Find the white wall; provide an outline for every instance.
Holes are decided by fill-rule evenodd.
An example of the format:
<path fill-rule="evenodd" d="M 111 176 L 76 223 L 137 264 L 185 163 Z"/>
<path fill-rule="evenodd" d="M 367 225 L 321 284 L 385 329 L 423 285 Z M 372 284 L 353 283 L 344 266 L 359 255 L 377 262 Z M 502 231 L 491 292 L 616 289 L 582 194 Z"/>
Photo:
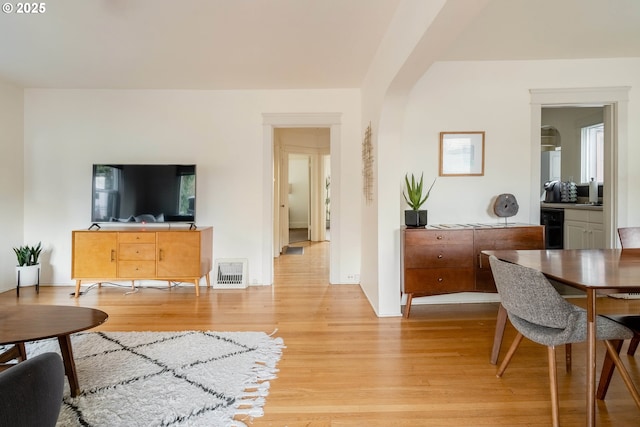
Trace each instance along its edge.
<path fill-rule="evenodd" d="M 370 122 L 372 126 L 372 141 L 374 149 L 373 186 L 373 201 L 363 201 L 362 271 L 361 280 L 362 288 L 377 314 L 381 316 L 400 316 L 400 294 L 398 285 L 400 277 L 400 233 L 397 225 L 401 217 L 396 206 L 400 203 L 401 179 L 403 175 L 401 151 L 403 126 L 408 93 L 420 77 L 448 47 L 484 7 L 489 0 L 458 1 L 442 0 L 426 2 L 422 0 L 403 0 L 400 4 L 363 83 L 362 96 L 362 134 Z"/>
<path fill-rule="evenodd" d="M 526 61 L 520 62 L 452 62 L 435 64 L 415 86 L 407 109 L 403 145 L 405 164 L 407 171 L 424 171 L 426 179 L 438 176 L 439 142 L 439 131 L 481 130 L 486 132 L 485 151 L 485 175 L 481 177 L 439 177 L 426 204 L 430 223 L 485 222 L 498 222 L 491 212 L 492 198 L 499 193 L 513 193 L 519 201 L 520 210 L 514 221 L 526 222 L 535 221 L 539 206 L 531 206 L 530 183 L 532 169 L 530 127 L 530 88 L 546 88 L 617 86 L 630 86 L 629 118 L 634 117 L 640 107 L 640 101 L 632 101 L 640 86 L 640 59 L 627 60 Z M 630 119 L 628 133 L 628 157 L 620 160 L 627 162 L 640 158 L 640 123 Z M 637 208 L 640 201 L 640 191 L 629 182 L 632 194 L 620 195 Z M 631 177 L 620 177 L 626 181 Z"/>
<path fill-rule="evenodd" d="M 0 233 L 2 245 L 0 249 L 0 292 L 13 288 L 16 284 L 15 274 L 16 258 L 12 248 L 25 244 L 33 245 L 38 241 L 23 241 L 23 193 L 24 174 L 23 115 L 23 90 L 0 81 Z"/>
<path fill-rule="evenodd" d="M 640 59 L 608 60 L 476 62 L 452 62 L 435 64 L 414 87 L 408 104 L 402 143 L 404 166 L 407 171 L 424 172 L 426 180 L 438 176 L 439 158 L 439 131 L 485 131 L 485 174 L 481 177 L 439 177 L 425 206 L 429 211 L 429 223 L 499 222 L 491 210 L 493 197 L 500 193 L 513 193 L 518 200 L 521 209 L 512 221 L 537 223 L 539 205 L 532 205 L 531 188 L 532 165 L 537 164 L 532 157 L 531 134 L 531 111 L 529 90 L 535 88 L 554 88 L 631 86 L 626 145 L 620 149 L 628 155 L 618 159 L 629 174 L 619 177 L 629 190 L 624 194 L 619 194 L 620 205 L 629 207 L 618 214 L 618 224 L 640 225 L 640 188 L 635 183 L 640 182 L 639 168 L 635 165 L 640 156 L 640 123 L 630 117 L 637 117 L 640 107 L 637 95 L 640 85 Z M 399 291 L 399 280 L 397 284 L 385 284 Z M 398 210 L 406 209 L 403 203 L 398 203 Z"/>
<path fill-rule="evenodd" d="M 50 269 L 43 270 L 43 283 L 71 284 L 71 230 L 88 228 L 90 223 L 91 167 L 93 163 L 197 163 L 197 225 L 214 225 L 214 258 L 249 258 L 249 283 L 254 284 L 271 283 L 271 277 L 263 271 L 263 242 L 271 237 L 271 231 L 263 228 L 263 153 L 271 151 L 263 146 L 263 113 L 338 112 L 342 114 L 340 155 L 346 165 L 359 164 L 359 90 L 244 91 L 100 90 L 50 90 L 30 89 L 25 91 L 25 165 L 26 169 L 24 227 L 26 241 L 41 240 L 50 252 Z M 340 241 L 341 264 L 349 271 L 359 266 L 359 209 L 346 209 L 337 220 L 350 233 L 344 233 Z M 359 196 L 358 181 L 350 180 L 352 172 L 347 170 L 341 194 L 347 201 Z"/>

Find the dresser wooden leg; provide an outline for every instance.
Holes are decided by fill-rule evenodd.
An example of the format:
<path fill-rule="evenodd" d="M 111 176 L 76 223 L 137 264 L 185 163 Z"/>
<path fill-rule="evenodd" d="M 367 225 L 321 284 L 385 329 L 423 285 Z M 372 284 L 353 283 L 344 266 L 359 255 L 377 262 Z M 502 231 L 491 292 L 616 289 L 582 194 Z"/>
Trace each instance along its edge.
<path fill-rule="evenodd" d="M 407 296 L 407 300 L 404 313 L 404 317 L 407 318 L 409 317 L 411 306 L 413 295 L 412 293 L 408 293 Z"/>

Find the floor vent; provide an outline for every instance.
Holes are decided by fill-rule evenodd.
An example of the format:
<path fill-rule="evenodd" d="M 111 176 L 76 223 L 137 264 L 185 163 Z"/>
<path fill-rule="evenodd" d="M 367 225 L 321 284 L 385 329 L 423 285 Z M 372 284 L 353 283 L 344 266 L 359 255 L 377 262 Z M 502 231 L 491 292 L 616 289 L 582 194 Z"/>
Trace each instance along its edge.
<path fill-rule="evenodd" d="M 216 289 L 243 289 L 247 287 L 247 259 L 220 259 L 215 262 L 214 274 L 215 274 L 213 287 Z"/>

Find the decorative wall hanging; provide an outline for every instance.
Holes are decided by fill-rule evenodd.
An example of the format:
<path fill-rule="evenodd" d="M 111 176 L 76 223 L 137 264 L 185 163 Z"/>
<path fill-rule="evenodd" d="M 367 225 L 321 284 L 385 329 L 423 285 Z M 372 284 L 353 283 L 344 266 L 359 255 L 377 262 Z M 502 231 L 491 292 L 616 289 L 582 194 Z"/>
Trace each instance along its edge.
<path fill-rule="evenodd" d="M 362 159 L 363 167 L 362 171 L 363 177 L 363 193 L 366 203 L 369 204 L 373 201 L 373 149 L 371 139 L 371 124 L 370 122 L 365 131 L 364 139 L 362 145 Z"/>
<path fill-rule="evenodd" d="M 481 131 L 473 132 L 440 132 L 440 176 L 480 176 L 484 175 L 484 140 L 485 132 Z"/>

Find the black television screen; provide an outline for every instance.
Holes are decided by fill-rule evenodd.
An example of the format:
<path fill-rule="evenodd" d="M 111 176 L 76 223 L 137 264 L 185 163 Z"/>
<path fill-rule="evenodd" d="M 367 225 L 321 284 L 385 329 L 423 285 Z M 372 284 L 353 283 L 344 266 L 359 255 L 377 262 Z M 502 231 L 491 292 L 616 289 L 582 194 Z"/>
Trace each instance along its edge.
<path fill-rule="evenodd" d="M 123 164 L 94 164 L 92 183 L 92 223 L 115 222 L 137 222 L 141 223 L 164 222 L 195 222 L 196 169 L 195 165 Z"/>

